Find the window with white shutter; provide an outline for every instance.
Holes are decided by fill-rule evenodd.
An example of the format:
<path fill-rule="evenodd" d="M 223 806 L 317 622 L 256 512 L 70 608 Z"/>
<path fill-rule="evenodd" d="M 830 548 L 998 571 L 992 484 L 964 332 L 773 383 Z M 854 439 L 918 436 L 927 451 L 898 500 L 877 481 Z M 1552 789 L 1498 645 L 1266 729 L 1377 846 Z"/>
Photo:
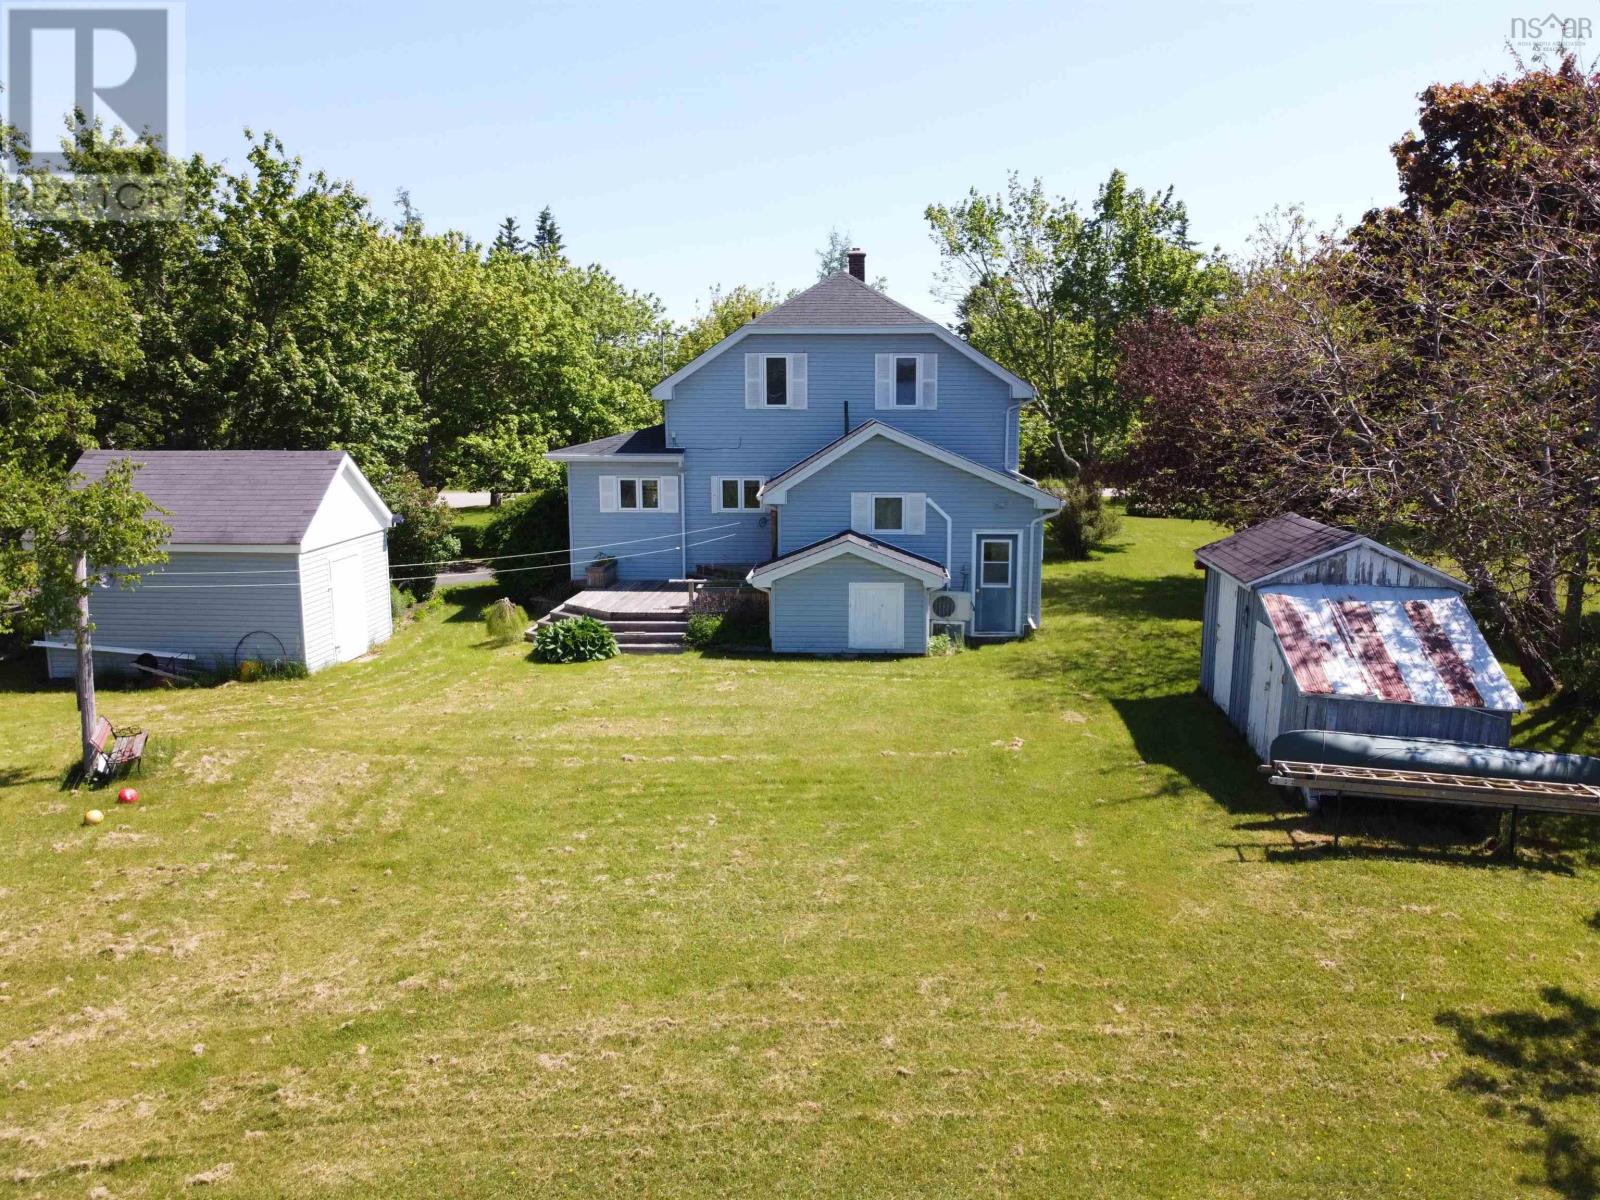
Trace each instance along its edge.
<path fill-rule="evenodd" d="M 745 358 L 745 407 L 749 409 L 806 409 L 808 376 L 806 354 L 772 354 L 746 353 Z"/>
<path fill-rule="evenodd" d="M 712 511 L 719 512 L 759 511 L 763 507 L 759 499 L 759 492 L 765 480 L 761 477 L 713 477 L 712 482 Z"/>
<path fill-rule="evenodd" d="M 651 476 L 625 477 L 607 476 L 601 480 L 601 512 L 676 512 L 678 508 L 678 480 L 676 476 Z"/>
<path fill-rule="evenodd" d="M 926 493 L 851 493 L 851 527 L 853 531 L 875 535 L 891 534 L 920 535 L 926 531 Z"/>
<path fill-rule="evenodd" d="M 912 410 L 937 408 L 937 354 L 894 353 L 875 355 L 875 408 L 882 410 Z"/>

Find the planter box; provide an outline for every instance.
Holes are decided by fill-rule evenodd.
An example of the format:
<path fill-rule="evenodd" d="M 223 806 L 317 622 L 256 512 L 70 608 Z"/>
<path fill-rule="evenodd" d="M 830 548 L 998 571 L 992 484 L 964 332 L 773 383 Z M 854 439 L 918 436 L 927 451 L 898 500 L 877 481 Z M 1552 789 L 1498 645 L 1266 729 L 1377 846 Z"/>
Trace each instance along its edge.
<path fill-rule="evenodd" d="M 589 588 L 604 588 L 609 587 L 617 581 L 617 565 L 615 560 L 594 561 L 586 568 L 586 583 Z"/>

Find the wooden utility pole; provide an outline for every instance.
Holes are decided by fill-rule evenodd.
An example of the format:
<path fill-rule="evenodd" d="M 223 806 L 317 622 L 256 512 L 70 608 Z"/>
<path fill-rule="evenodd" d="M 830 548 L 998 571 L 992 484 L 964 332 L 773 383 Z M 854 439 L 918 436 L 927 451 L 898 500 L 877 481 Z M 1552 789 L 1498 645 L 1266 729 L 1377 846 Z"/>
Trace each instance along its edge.
<path fill-rule="evenodd" d="M 97 720 L 90 632 L 87 555 L 80 553 L 77 557 L 74 568 L 74 578 L 78 587 L 76 628 L 76 689 L 81 729 L 82 777 L 86 782 L 92 774 L 94 754 L 92 739 Z"/>

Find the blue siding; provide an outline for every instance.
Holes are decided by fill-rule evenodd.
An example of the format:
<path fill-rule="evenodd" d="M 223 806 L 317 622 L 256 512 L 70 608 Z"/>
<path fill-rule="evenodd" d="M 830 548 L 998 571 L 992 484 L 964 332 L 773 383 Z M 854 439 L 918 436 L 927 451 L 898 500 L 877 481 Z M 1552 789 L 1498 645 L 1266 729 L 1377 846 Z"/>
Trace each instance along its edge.
<path fill-rule="evenodd" d="M 159 652 L 195 654 L 197 667 L 207 670 L 231 665 L 239 638 L 254 631 L 270 631 L 283 643 L 287 657 L 304 662 L 300 579 L 297 554 L 198 553 L 173 552 L 164 568 L 152 568 L 144 577 L 152 586 L 123 590 L 115 587 L 97 590 L 90 598 L 93 644 Z M 51 651 L 48 655 L 50 674 L 59 677 L 72 674 L 73 653 Z M 96 653 L 96 670 L 126 670 L 126 657 Z M 244 572 L 283 571 L 287 574 L 235 575 Z M 223 583 L 251 584 L 239 587 L 193 586 Z M 71 641 L 70 631 L 52 639 Z M 382 592 L 387 603 L 387 581 Z"/>
<path fill-rule="evenodd" d="M 1019 558 L 1026 575 L 1023 613 L 1038 611 L 1039 575 L 1036 563 L 1042 540 L 1029 547 L 1029 525 L 1041 514 L 1028 498 L 898 444 L 874 438 L 790 489 L 788 501 L 779 508 L 780 553 L 787 553 L 850 528 L 852 492 L 921 491 L 942 508 L 951 518 L 950 562 L 946 563 L 945 520 L 929 508 L 923 535 L 874 534 L 883 541 L 945 564 L 953 590 L 970 591 L 973 579 L 973 536 L 976 531 L 1017 533 L 1022 540 Z"/>
<path fill-rule="evenodd" d="M 926 333 L 897 336 L 857 335 L 750 336 L 679 383 L 664 410 L 668 444 L 685 450 L 684 496 L 689 530 L 720 527 L 705 536 L 725 539 L 706 546 L 691 562 L 753 565 L 771 559 L 771 535 L 763 513 L 727 514 L 714 511 L 711 481 L 722 476 L 771 478 L 839 437 L 849 428 L 877 419 L 998 469 L 1007 469 L 1017 419 L 1006 383 L 935 337 Z M 749 410 L 744 407 L 744 355 L 748 353 L 806 353 L 809 396 L 805 410 Z M 875 410 L 874 355 L 893 352 L 938 354 L 938 404 L 934 410 Z"/>
<path fill-rule="evenodd" d="M 600 512 L 600 479 L 604 474 L 655 477 L 678 474 L 674 464 L 607 465 L 572 463 L 568 464 L 571 577 L 581 580 L 589 563 L 608 549 L 618 560 L 618 579 L 625 582 L 659 581 L 682 577 L 683 564 L 680 548 L 680 513 L 651 511 Z"/>
<path fill-rule="evenodd" d="M 776 581 L 771 590 L 770 622 L 772 650 L 782 653 L 849 653 L 849 583 L 854 582 L 895 582 L 905 585 L 905 654 L 925 654 L 927 641 L 927 591 L 918 581 L 849 553 Z"/>
<path fill-rule="evenodd" d="M 845 405 L 849 405 L 849 428 L 875 418 L 995 468 L 1007 470 L 1017 413 L 1006 414 L 1011 404 L 1009 385 L 935 336 L 925 333 L 889 336 L 865 335 L 749 336 L 677 384 L 672 399 L 664 405 L 668 444 L 688 451 L 707 474 L 752 470 L 775 474 L 845 433 Z M 806 353 L 809 406 L 803 410 L 749 410 L 744 407 L 744 357 L 746 353 Z M 931 410 L 875 410 L 874 368 L 876 353 L 937 353 L 938 406 Z"/>

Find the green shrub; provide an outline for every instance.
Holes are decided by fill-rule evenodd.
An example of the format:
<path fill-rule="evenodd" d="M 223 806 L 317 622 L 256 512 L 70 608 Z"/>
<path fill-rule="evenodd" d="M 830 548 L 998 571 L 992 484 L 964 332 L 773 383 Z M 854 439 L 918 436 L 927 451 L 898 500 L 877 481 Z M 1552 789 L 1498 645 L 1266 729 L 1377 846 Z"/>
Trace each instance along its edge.
<path fill-rule="evenodd" d="M 697 649 L 704 649 L 710 646 L 717 637 L 724 620 L 722 614 L 694 613 L 688 619 L 685 641 L 688 646 Z"/>
<path fill-rule="evenodd" d="M 530 621 L 524 609 L 508 598 L 502 597 L 489 605 L 485 612 L 484 620 L 488 638 L 497 645 L 510 644 L 522 636 Z"/>
<path fill-rule="evenodd" d="M 616 656 L 619 652 L 615 637 L 606 625 L 592 617 L 579 617 L 555 621 L 541 626 L 537 629 L 534 646 L 534 656 L 537 661 L 545 663 L 570 663 L 602 660 Z"/>
<path fill-rule="evenodd" d="M 457 557 L 461 553 L 460 542 L 452 531 L 454 520 L 451 510 L 441 504 L 436 490 L 424 484 L 414 472 L 403 468 L 374 474 L 373 483 L 386 504 L 400 519 L 388 532 L 388 553 L 392 574 L 403 580 L 398 586 L 420 601 L 429 597 L 436 586 L 437 566 L 406 566 L 413 563 L 435 563 Z"/>
<path fill-rule="evenodd" d="M 1105 503 L 1099 487 L 1079 481 L 1045 480 L 1039 486 L 1062 500 L 1063 508 L 1045 526 L 1060 557 L 1070 560 L 1087 560 L 1092 549 L 1106 544 L 1121 531 L 1121 518 L 1117 511 Z"/>
<path fill-rule="evenodd" d="M 566 551 L 569 545 L 565 486 L 555 486 L 508 501 L 483 530 L 479 539 L 484 556 L 494 558 L 511 555 L 532 556 L 512 558 L 496 564 L 496 579 L 505 595 L 530 610 L 550 607 L 546 601 L 562 598 L 570 586 L 571 572 Z"/>
<path fill-rule="evenodd" d="M 405 615 L 411 604 L 410 599 L 406 593 L 402 591 L 398 585 L 391 584 L 390 592 L 391 620 L 398 623 Z"/>
<path fill-rule="evenodd" d="M 962 652 L 963 646 L 959 639 L 946 634 L 937 634 L 929 637 L 927 652 L 930 656 L 948 656 Z"/>
<path fill-rule="evenodd" d="M 482 537 L 485 529 L 498 513 L 498 509 L 484 508 L 452 509 L 452 531 L 460 543 L 463 558 L 475 558 L 484 555 Z"/>

